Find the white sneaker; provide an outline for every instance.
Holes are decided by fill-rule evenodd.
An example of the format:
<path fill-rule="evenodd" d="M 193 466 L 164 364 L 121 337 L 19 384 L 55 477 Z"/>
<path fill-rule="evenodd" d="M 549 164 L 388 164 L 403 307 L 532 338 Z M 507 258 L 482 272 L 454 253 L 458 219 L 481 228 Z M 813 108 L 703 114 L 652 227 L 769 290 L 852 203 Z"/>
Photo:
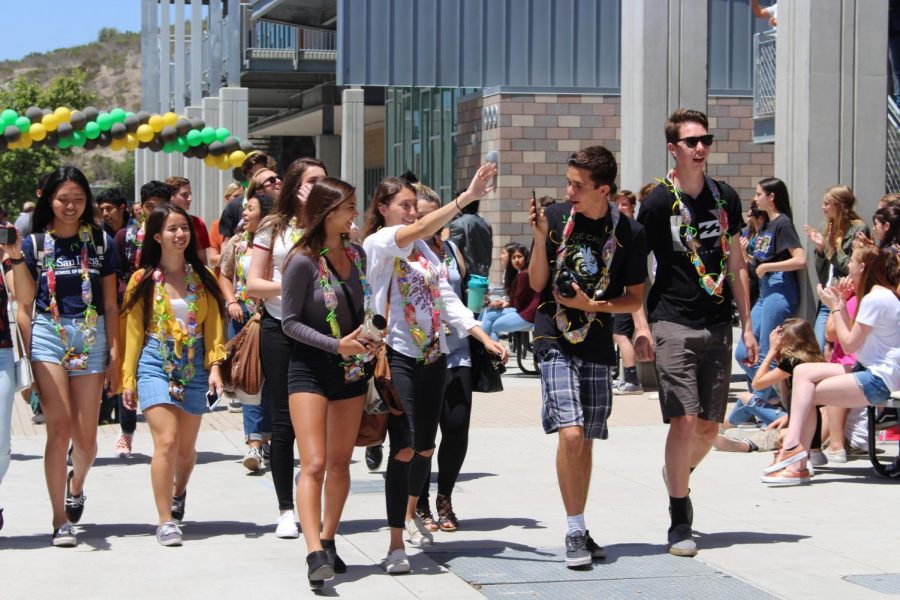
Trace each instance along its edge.
<path fill-rule="evenodd" d="M 426 527 L 422 519 L 418 515 L 411 519 L 406 521 L 405 526 L 408 540 L 410 544 L 416 547 L 420 547 L 433 544 L 433 535 Z"/>
<path fill-rule="evenodd" d="M 277 518 L 276 523 L 276 537 L 284 539 L 295 539 L 299 537 L 299 532 L 293 511 L 289 511 L 284 513 Z"/>
<path fill-rule="evenodd" d="M 410 572 L 411 568 L 407 555 L 403 549 L 397 549 L 390 552 L 384 560 L 383 564 L 385 571 L 389 574 L 401 574 Z"/>
<path fill-rule="evenodd" d="M 258 472 L 262 465 L 262 456 L 258 449 L 254 447 L 250 447 L 243 459 L 242 463 L 245 468 L 252 472 Z"/>
<path fill-rule="evenodd" d="M 635 384 L 620 380 L 617 384 L 613 386 L 613 391 L 614 395 L 634 395 L 643 394 L 643 387 L 639 384 Z"/>

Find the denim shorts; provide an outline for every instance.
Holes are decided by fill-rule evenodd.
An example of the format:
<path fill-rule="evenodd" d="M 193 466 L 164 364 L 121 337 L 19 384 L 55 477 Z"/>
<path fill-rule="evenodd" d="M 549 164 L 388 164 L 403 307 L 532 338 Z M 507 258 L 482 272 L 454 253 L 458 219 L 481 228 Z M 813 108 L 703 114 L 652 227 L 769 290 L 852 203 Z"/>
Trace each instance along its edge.
<path fill-rule="evenodd" d="M 205 367 L 205 349 L 202 337 L 196 339 L 194 361 L 195 375 L 185 386 L 183 398 L 179 400 L 173 399 L 169 393 L 169 378 L 163 369 L 163 363 L 159 351 L 160 340 L 155 337 L 147 336 L 137 367 L 137 392 L 142 413 L 152 406 L 167 404 L 176 406 L 192 415 L 202 415 L 207 412 L 208 372 Z M 181 359 L 174 358 L 174 343 L 169 339 L 168 344 L 170 355 L 176 363 L 175 376 L 180 376 L 181 370 L 187 358 L 187 350 L 183 350 Z"/>
<path fill-rule="evenodd" d="M 867 400 L 871 404 L 878 404 L 887 401 L 890 397 L 890 391 L 880 376 L 874 374 L 867 370 L 855 371 L 852 373 Z"/>
<path fill-rule="evenodd" d="M 32 329 L 31 348 L 31 362 L 43 362 L 60 365 L 67 350 L 54 327 L 52 318 L 46 313 L 38 313 L 35 318 Z M 67 370 L 68 376 L 79 376 L 106 372 L 108 361 L 108 351 L 104 317 L 99 315 L 96 327 L 96 341 L 88 353 L 87 368 L 78 370 Z M 83 342 L 80 326 L 82 319 L 61 317 L 61 323 L 67 334 L 69 344 L 77 350 L 81 350 Z"/>

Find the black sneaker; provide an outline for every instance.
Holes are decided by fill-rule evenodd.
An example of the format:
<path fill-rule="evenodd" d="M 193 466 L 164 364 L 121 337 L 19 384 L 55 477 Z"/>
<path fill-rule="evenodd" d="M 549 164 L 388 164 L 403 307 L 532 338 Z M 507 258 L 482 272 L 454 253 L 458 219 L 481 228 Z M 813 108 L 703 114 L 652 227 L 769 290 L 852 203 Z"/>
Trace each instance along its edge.
<path fill-rule="evenodd" d="M 83 513 L 86 497 L 83 492 L 78 496 L 72 495 L 70 491 L 71 482 L 74 474 L 73 469 L 68 473 L 66 486 L 65 511 L 67 518 L 70 523 L 75 524 L 79 522 Z"/>
<path fill-rule="evenodd" d="M 365 458 L 367 466 L 370 471 L 374 471 L 378 470 L 382 463 L 383 459 L 383 449 L 381 445 L 367 447 L 365 454 Z"/>
<path fill-rule="evenodd" d="M 2 530 L 4 524 L 3 515 L 3 509 L 0 509 L 0 530 Z"/>
<path fill-rule="evenodd" d="M 314 551 L 307 555 L 306 560 L 308 567 L 308 577 L 310 588 L 314 590 L 321 589 L 324 585 L 324 581 L 334 578 L 335 571 L 329 562 L 328 557 L 325 551 Z"/>
<path fill-rule="evenodd" d="M 671 527 L 668 533 L 669 553 L 676 556 L 691 557 L 697 555 L 697 547 L 693 537 L 691 526 L 685 523 Z"/>
<path fill-rule="evenodd" d="M 606 558 L 606 554 L 605 549 L 597 544 L 590 535 L 588 530 L 585 533 L 585 545 L 593 560 L 602 560 Z"/>
<path fill-rule="evenodd" d="M 331 540 L 321 539 L 321 543 L 331 565 L 335 573 L 340 574 L 345 573 L 347 569 L 345 562 L 340 558 L 336 551 L 335 540 Z"/>
<path fill-rule="evenodd" d="M 185 513 L 186 497 L 186 489 L 183 494 L 179 496 L 173 496 L 171 510 L 172 518 L 177 524 L 181 524 Z"/>
<path fill-rule="evenodd" d="M 52 544 L 56 547 L 75 547 L 77 544 L 77 540 L 74 529 L 71 523 L 66 522 L 60 527 L 55 529 L 52 535 Z"/>
<path fill-rule="evenodd" d="M 592 556 L 586 545 L 585 536 L 582 532 L 577 531 L 573 533 L 566 535 L 565 541 L 566 545 L 566 566 L 571 569 L 577 569 L 591 565 L 592 561 Z"/>

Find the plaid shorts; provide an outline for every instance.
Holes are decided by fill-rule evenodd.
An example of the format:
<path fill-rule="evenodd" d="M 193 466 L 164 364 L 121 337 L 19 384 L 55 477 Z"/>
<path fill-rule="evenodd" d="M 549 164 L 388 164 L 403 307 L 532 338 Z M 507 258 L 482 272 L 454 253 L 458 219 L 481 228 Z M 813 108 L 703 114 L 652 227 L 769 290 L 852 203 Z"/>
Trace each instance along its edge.
<path fill-rule="evenodd" d="M 555 433 L 561 428 L 576 426 L 583 427 L 585 439 L 606 439 L 608 435 L 607 420 L 612 410 L 612 386 L 610 376 L 611 367 L 564 354 L 557 347 L 547 347 L 539 353 L 538 359 L 541 376 L 542 398 L 542 423 L 545 433 Z"/>

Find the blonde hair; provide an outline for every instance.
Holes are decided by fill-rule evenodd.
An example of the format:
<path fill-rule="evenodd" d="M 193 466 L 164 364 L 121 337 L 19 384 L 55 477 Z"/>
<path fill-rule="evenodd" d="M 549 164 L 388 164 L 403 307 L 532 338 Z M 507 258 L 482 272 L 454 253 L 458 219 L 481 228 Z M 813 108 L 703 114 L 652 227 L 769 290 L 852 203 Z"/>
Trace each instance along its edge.
<path fill-rule="evenodd" d="M 826 190 L 824 197 L 836 207 L 836 216 L 825 223 L 825 256 L 830 259 L 836 252 L 843 253 L 842 240 L 850 227 L 863 222 L 854 209 L 856 199 L 851 187 L 844 185 L 835 185 Z"/>
<path fill-rule="evenodd" d="M 782 359 L 786 358 L 793 359 L 801 363 L 825 362 L 825 358 L 817 342 L 813 328 L 807 320 L 796 318 L 788 318 L 782 324 L 782 340 L 779 354 Z"/>
<path fill-rule="evenodd" d="M 240 190 L 243 191 L 243 187 L 240 183 L 236 182 L 231 182 L 225 189 L 224 193 L 223 198 L 227 199 L 231 197 L 236 192 Z"/>

